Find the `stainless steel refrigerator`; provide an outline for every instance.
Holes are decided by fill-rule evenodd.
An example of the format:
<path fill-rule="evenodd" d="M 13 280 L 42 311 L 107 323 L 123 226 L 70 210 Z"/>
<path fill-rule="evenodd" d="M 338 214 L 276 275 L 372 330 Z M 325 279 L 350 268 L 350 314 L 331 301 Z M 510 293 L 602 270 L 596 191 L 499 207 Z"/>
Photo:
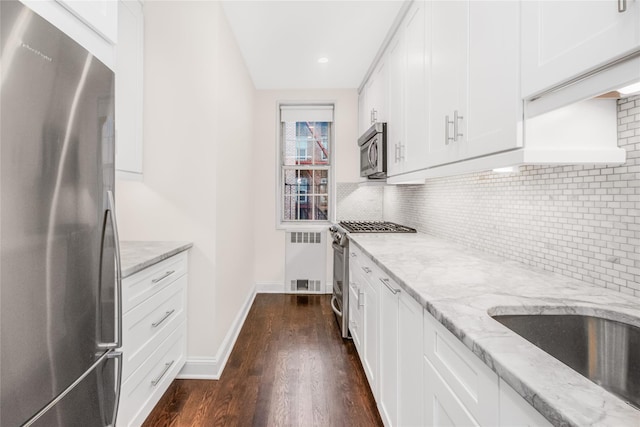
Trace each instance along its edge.
<path fill-rule="evenodd" d="M 22 425 L 48 426 L 105 426 L 114 424 L 119 394 L 121 365 L 118 351 L 121 334 L 120 274 L 113 200 L 114 174 L 114 73 L 70 38 L 19 2 L 2 0 L 0 6 L 0 369 L 0 426 L 7 427 Z"/>

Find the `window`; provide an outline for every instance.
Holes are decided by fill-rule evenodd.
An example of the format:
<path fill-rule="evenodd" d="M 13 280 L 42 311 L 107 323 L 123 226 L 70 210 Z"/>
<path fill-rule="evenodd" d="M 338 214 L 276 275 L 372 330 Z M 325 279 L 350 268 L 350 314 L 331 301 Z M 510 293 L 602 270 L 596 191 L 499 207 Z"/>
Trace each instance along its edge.
<path fill-rule="evenodd" d="M 286 223 L 317 221 L 329 221 L 331 209 L 330 202 L 331 163 L 333 106 L 314 105 L 290 106 L 281 105 L 280 109 L 281 123 L 281 154 L 280 158 L 281 180 L 281 192 L 280 200 L 281 212 L 280 221 Z"/>

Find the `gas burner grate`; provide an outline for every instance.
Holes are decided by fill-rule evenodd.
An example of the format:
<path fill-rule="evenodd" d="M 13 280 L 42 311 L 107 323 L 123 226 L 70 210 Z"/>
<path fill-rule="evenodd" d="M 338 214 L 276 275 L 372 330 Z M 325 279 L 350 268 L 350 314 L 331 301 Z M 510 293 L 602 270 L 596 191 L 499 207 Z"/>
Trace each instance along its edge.
<path fill-rule="evenodd" d="M 416 233 L 415 229 L 409 227 L 386 221 L 340 221 L 338 224 L 348 232 L 355 233 Z"/>

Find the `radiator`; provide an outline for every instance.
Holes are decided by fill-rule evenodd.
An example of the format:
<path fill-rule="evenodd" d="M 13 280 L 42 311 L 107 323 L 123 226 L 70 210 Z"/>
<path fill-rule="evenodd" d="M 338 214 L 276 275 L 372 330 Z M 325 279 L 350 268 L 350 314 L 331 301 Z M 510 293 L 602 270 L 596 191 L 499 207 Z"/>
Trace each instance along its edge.
<path fill-rule="evenodd" d="M 286 252 L 285 269 L 285 293 L 324 293 L 327 270 L 326 263 L 327 254 L 326 243 L 327 234 L 322 232 L 295 231 L 297 232 L 287 232 L 285 254 Z"/>

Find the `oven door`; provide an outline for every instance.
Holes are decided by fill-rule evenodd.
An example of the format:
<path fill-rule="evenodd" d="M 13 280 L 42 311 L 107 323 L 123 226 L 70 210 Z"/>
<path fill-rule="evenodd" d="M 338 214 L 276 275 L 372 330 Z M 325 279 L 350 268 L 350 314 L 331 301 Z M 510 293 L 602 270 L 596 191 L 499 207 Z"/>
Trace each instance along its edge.
<path fill-rule="evenodd" d="M 344 255 L 349 252 L 346 248 L 336 243 L 333 243 L 333 290 L 331 302 L 331 307 L 336 316 L 341 332 L 342 338 L 348 338 L 349 334 L 348 329 L 348 276 L 348 258 Z"/>

